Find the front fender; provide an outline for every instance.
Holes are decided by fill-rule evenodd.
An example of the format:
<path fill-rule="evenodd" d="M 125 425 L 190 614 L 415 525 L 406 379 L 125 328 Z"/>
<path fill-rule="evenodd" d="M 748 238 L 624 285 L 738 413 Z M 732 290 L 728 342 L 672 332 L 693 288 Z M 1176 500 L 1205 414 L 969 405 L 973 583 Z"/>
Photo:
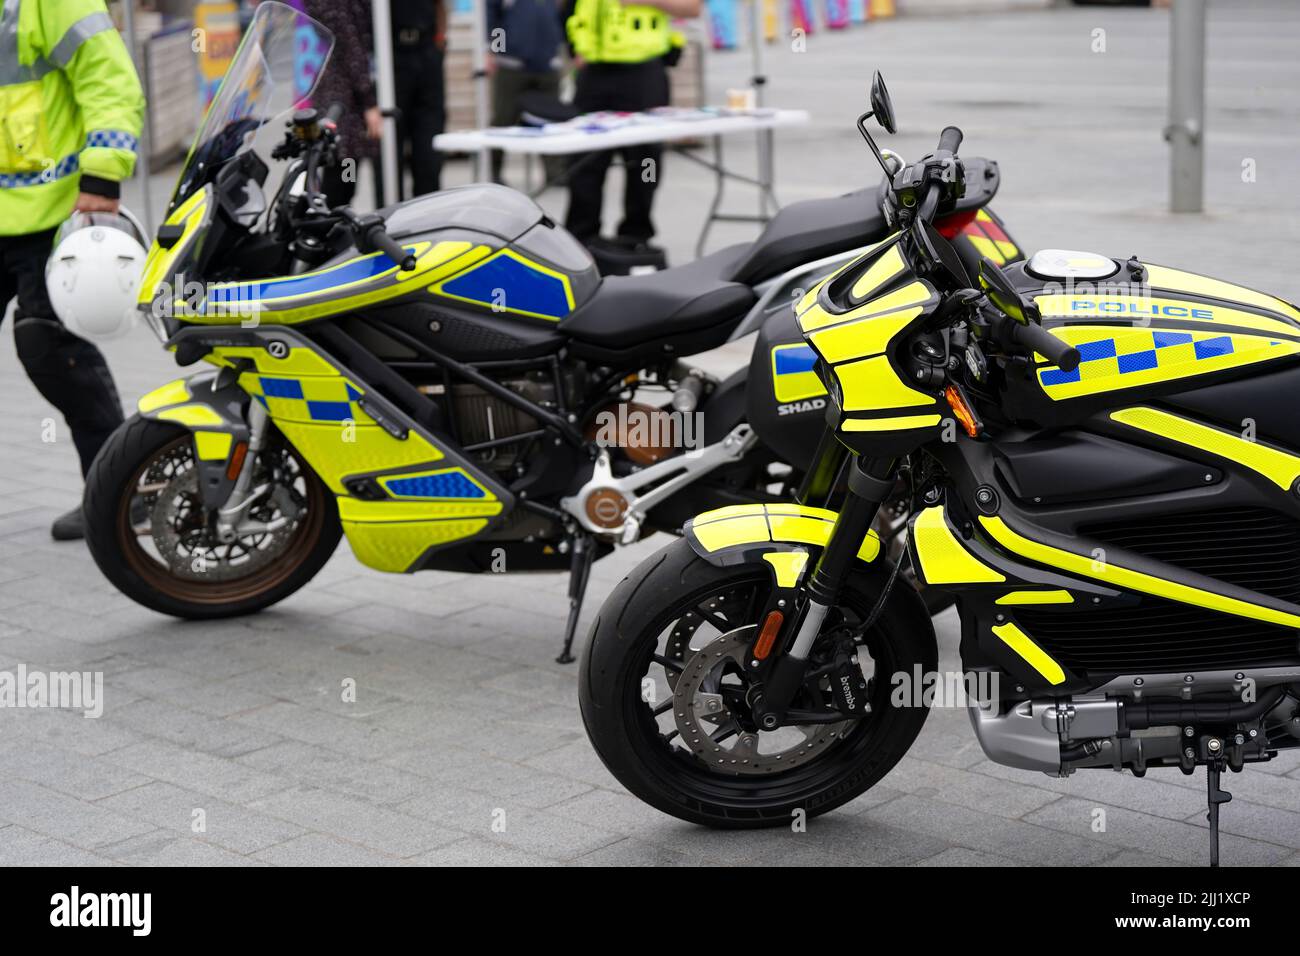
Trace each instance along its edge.
<path fill-rule="evenodd" d="M 795 586 L 807 563 L 806 559 L 768 557 L 783 554 L 807 554 L 809 547 L 824 548 L 837 518 L 835 511 L 789 503 L 729 506 L 700 514 L 686 523 L 684 534 L 691 547 L 700 557 L 720 567 L 753 562 L 766 562 L 771 566 L 778 586 L 786 588 Z M 875 531 L 870 529 L 858 549 L 858 559 L 866 565 L 873 565 L 881 554 L 881 543 Z"/>
<path fill-rule="evenodd" d="M 247 447 L 249 432 L 245 409 L 249 397 L 233 379 L 223 384 L 220 370 L 202 372 L 187 378 L 175 380 L 148 393 L 139 400 L 136 408 L 142 417 L 179 424 L 192 432 L 202 500 L 206 507 L 217 508 L 227 502 Z"/>

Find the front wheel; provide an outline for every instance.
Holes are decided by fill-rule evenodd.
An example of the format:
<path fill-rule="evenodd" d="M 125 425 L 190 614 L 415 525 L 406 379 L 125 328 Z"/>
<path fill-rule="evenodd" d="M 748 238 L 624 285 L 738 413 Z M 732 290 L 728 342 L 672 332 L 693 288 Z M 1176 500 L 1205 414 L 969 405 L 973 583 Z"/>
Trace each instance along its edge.
<path fill-rule="evenodd" d="M 146 607 L 181 618 L 218 618 L 252 613 L 285 598 L 306 584 L 322 567 L 336 548 L 341 532 L 334 499 L 319 477 L 278 435 L 256 456 L 252 487 L 263 490 L 247 514 L 261 529 L 222 543 L 215 534 L 211 512 L 202 506 L 192 434 L 179 426 L 135 416 L 115 431 L 98 455 L 87 478 L 84 502 L 87 544 L 99 568 L 120 591 Z"/>
<path fill-rule="evenodd" d="M 690 822 L 724 829 L 788 825 L 797 809 L 812 817 L 851 801 L 883 778 L 914 742 L 928 712 L 923 706 L 892 706 L 893 675 L 935 672 L 938 652 L 927 614 L 906 586 L 898 586 L 872 627 L 865 628 L 885 577 L 878 571 L 855 570 L 837 608 L 829 614 L 812 656 L 831 671 L 836 655 L 860 668 L 872 710 L 865 716 L 765 731 L 758 729 L 747 703 L 753 695 L 743 664 L 772 582 L 766 563 L 718 567 L 697 556 L 687 540 L 677 540 L 641 564 L 610 595 L 595 622 L 580 674 L 580 704 L 588 735 L 605 765 L 632 793 L 658 809 Z M 810 679 L 794 703 L 800 710 L 825 708 L 831 686 Z"/>

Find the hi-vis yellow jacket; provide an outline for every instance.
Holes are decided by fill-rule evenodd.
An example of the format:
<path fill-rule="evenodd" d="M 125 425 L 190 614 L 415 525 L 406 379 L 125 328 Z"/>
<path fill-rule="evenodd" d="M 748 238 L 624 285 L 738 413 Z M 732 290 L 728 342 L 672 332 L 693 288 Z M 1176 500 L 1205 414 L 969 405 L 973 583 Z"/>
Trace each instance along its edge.
<path fill-rule="evenodd" d="M 120 182 L 131 175 L 143 119 L 144 97 L 126 46 L 114 28 L 103 0 L 4 0 L 0 13 L 0 235 L 22 235 L 57 226 L 71 213 L 78 190 L 116 197 Z"/>
<path fill-rule="evenodd" d="M 618 0 L 576 0 L 573 15 L 565 22 L 568 36 L 576 54 L 588 62 L 599 63 L 639 63 L 666 55 L 673 46 L 673 33 L 669 16 L 663 11 L 650 6 L 622 3 Z"/>

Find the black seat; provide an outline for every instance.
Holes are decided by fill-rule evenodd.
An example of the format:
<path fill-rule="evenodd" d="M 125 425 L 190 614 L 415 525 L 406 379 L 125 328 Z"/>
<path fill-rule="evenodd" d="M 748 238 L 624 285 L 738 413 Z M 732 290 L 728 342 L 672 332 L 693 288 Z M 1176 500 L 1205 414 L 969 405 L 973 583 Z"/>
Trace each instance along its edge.
<path fill-rule="evenodd" d="M 733 281 L 753 285 L 804 263 L 853 249 L 884 237 L 885 227 L 875 188 L 856 190 L 841 197 L 801 201 L 783 207 L 766 225 L 760 236 L 749 248 L 748 254 L 738 261 L 731 276 Z"/>
<path fill-rule="evenodd" d="M 684 338 L 694 347 L 701 341 L 717 339 L 719 345 L 757 299 L 750 287 L 725 279 L 744 247 L 732 247 L 682 266 L 643 275 L 605 277 L 592 298 L 561 322 L 558 330 L 602 352 L 621 353 Z"/>

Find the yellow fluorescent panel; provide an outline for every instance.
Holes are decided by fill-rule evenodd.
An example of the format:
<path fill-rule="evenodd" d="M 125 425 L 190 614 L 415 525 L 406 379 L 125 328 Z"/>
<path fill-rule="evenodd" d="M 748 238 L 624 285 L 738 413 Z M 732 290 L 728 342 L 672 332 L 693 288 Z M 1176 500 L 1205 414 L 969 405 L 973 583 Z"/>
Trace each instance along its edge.
<path fill-rule="evenodd" d="M 935 405 L 935 400 L 932 396 L 908 387 L 899 377 L 890 364 L 887 356 L 881 355 L 875 357 L 834 367 L 834 371 L 841 385 L 844 411 L 870 411 Z"/>
<path fill-rule="evenodd" d="M 744 544 L 758 544 L 770 541 L 824 546 L 829 538 L 838 514 L 827 509 L 788 504 L 730 506 L 701 514 L 691 522 L 691 535 L 709 552 Z M 858 551 L 858 557 L 869 564 L 880 554 L 880 540 L 873 530 L 868 532 Z"/>
<path fill-rule="evenodd" d="M 912 308 L 895 313 L 859 320 L 825 329 L 810 336 L 811 343 L 817 351 L 827 362 L 836 363 L 883 352 L 891 339 L 910 324 L 923 311 L 919 308 Z"/>
<path fill-rule="evenodd" d="M 840 430 L 848 432 L 861 432 L 903 430 L 925 427 L 936 425 L 941 421 L 941 415 L 922 415 L 865 419 L 858 419 L 850 418 L 841 420 Z"/>
<path fill-rule="evenodd" d="M 1278 298 L 1238 285 L 1175 269 L 1144 263 L 1148 284 L 1156 288 L 1180 290 L 1188 293 L 1233 301 L 1262 308 L 1281 313 L 1296 321 L 1300 321 L 1300 310 Z"/>
<path fill-rule="evenodd" d="M 1289 490 L 1300 475 L 1300 458 L 1222 430 L 1155 409 L 1144 407 L 1136 407 L 1112 412 L 1112 419 L 1122 424 L 1145 431 L 1194 448 L 1198 448 L 1248 468 L 1264 476 L 1284 490 Z"/>
<path fill-rule="evenodd" d="M 1010 592 L 998 598 L 995 602 L 1000 605 L 1030 605 L 1053 604 L 1066 604 L 1073 603 L 1073 598 L 1070 592 L 1065 590 L 1020 590 Z"/>
<path fill-rule="evenodd" d="M 808 553 L 800 551 L 789 552 L 771 552 L 764 555 L 764 560 L 771 564 L 774 570 L 778 586 L 782 588 L 792 588 L 797 585 L 799 577 L 807 563 Z"/>
<path fill-rule="evenodd" d="M 1035 669 L 1049 684 L 1056 685 L 1063 683 L 1065 679 L 1064 671 L 1056 662 L 1013 623 L 1008 623 L 1002 625 L 992 626 L 992 632 Z"/>
<path fill-rule="evenodd" d="M 914 547 L 921 564 L 922 573 L 927 584 L 996 583 L 1005 582 L 1005 577 L 973 556 L 959 541 L 948 526 L 943 505 L 924 509 L 917 517 L 913 525 Z"/>

